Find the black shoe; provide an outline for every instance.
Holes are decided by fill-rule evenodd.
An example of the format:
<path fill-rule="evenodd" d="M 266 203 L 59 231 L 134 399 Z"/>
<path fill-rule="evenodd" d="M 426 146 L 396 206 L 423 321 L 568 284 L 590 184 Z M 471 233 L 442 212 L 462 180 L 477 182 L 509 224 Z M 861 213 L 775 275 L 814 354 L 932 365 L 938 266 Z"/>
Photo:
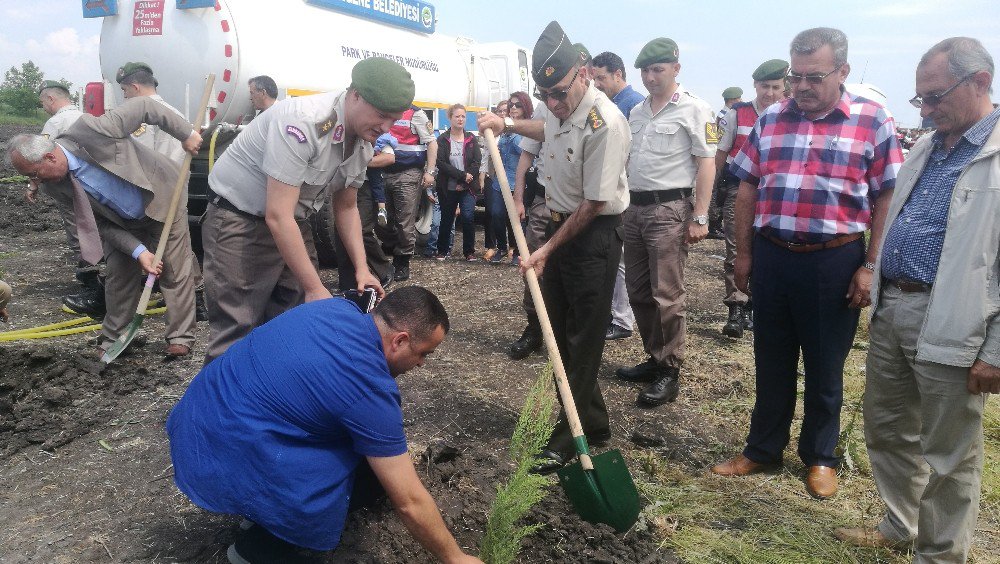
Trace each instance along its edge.
<path fill-rule="evenodd" d="M 520 338 L 511 345 L 508 352 L 509 357 L 514 360 L 519 360 L 528 356 L 533 352 L 540 349 L 542 345 L 541 329 L 536 323 L 529 323 L 524 330 Z"/>
<path fill-rule="evenodd" d="M 393 260 L 393 264 L 395 271 L 393 276 L 393 280 L 398 281 L 404 281 L 410 279 L 410 270 L 409 266 L 410 260 L 410 256 L 406 255 L 396 255 Z"/>
<path fill-rule="evenodd" d="M 633 332 L 614 323 L 610 323 L 607 329 L 605 337 L 606 340 L 616 340 L 631 337 Z"/>
<path fill-rule="evenodd" d="M 610 429 L 596 433 L 589 433 L 585 435 L 590 446 L 603 447 L 611 440 L 612 436 Z"/>
<path fill-rule="evenodd" d="M 546 449 L 541 451 L 535 458 L 535 463 L 529 471 L 534 474 L 549 474 L 563 467 L 567 462 L 562 455 L 554 451 Z"/>
<path fill-rule="evenodd" d="M 664 403 L 676 401 L 679 391 L 679 371 L 677 368 L 665 367 L 660 367 L 658 371 L 660 376 L 642 392 L 638 397 L 638 401 L 641 405 L 650 406 L 658 406 Z"/>
<path fill-rule="evenodd" d="M 746 320 L 744 316 L 744 311 L 742 306 L 738 304 L 729 305 L 729 314 L 727 322 L 721 331 L 725 336 L 733 338 L 741 338 L 743 334 Z"/>
<path fill-rule="evenodd" d="M 651 357 L 645 361 L 633 367 L 624 367 L 616 370 L 616 376 L 621 379 L 633 382 L 652 382 L 658 376 L 660 368 L 654 359 Z"/>
<path fill-rule="evenodd" d="M 89 316 L 95 319 L 103 318 L 106 313 L 106 305 L 103 284 L 98 291 L 88 287 L 78 294 L 67 296 L 62 299 L 64 309 L 70 313 Z"/>
<path fill-rule="evenodd" d="M 744 313 L 744 328 L 748 331 L 754 331 L 754 322 L 753 317 L 752 302 L 748 301 L 742 308 Z"/>
<path fill-rule="evenodd" d="M 316 553 L 287 542 L 275 536 L 259 525 L 254 524 L 239 535 L 235 543 L 229 546 L 227 553 L 228 560 L 234 564 L 318 564 L 323 561 L 322 557 Z"/>
<path fill-rule="evenodd" d="M 208 312 L 203 291 L 197 291 L 195 296 L 196 300 L 195 306 L 196 318 L 196 322 L 203 322 L 208 321 Z"/>

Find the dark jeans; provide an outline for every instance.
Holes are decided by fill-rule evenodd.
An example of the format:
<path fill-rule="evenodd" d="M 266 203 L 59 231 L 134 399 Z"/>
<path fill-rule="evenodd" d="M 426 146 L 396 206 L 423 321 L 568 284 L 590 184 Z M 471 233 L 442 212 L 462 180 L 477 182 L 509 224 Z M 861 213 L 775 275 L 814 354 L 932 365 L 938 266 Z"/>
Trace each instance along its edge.
<path fill-rule="evenodd" d="M 507 211 L 502 193 L 498 189 L 488 188 L 487 197 L 489 204 L 489 220 L 491 224 L 495 240 L 495 248 L 502 254 L 508 250 L 508 241 L 511 246 L 515 246 L 512 227 L 509 221 Z"/>
<path fill-rule="evenodd" d="M 604 346 L 614 286 L 622 251 L 622 241 L 620 232 L 621 216 L 598 216 L 578 235 L 554 251 L 546 264 L 541 285 L 544 300 L 584 432 L 589 435 L 602 434 L 609 430 L 608 412 L 597 380 Z M 548 443 L 548 449 L 564 454 L 575 452 L 566 415 L 562 412 Z"/>
<path fill-rule="evenodd" d="M 443 190 L 438 193 L 441 198 L 441 220 L 438 238 L 438 255 L 445 255 L 450 254 L 453 243 L 453 227 L 455 223 L 455 210 L 461 208 L 461 224 L 463 235 L 463 257 L 475 253 L 475 235 L 474 214 L 476 198 L 469 190 L 458 191 Z"/>
<path fill-rule="evenodd" d="M 754 239 L 751 283 L 754 324 L 754 347 L 756 374 L 756 397 L 744 456 L 758 463 L 779 463 L 789 440 L 797 393 L 798 360 L 801 351 L 805 371 L 804 414 L 797 452 L 806 466 L 819 465 L 836 467 L 840 461 L 834 453 L 839 434 L 839 421 L 843 395 L 843 368 L 856 332 L 860 310 L 848 308 L 845 296 L 853 275 L 864 261 L 864 238 L 840 247 L 805 253 L 796 253 L 780 247 L 757 235 Z"/>

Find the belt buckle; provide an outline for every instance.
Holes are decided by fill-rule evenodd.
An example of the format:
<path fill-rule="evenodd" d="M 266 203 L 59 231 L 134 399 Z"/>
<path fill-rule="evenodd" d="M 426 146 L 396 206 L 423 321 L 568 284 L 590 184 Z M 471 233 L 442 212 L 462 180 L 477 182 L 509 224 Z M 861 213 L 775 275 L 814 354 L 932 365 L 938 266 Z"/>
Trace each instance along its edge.
<path fill-rule="evenodd" d="M 559 212 L 553 211 L 550 210 L 550 220 L 554 223 L 561 223 L 563 220 L 563 216 L 564 215 Z"/>

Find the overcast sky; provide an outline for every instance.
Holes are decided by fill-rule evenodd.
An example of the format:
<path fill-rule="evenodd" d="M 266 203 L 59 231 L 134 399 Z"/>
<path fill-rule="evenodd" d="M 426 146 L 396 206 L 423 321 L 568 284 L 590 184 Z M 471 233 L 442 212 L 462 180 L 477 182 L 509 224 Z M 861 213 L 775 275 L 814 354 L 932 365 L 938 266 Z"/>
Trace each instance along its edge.
<path fill-rule="evenodd" d="M 574 42 L 583 42 L 594 55 L 606 49 L 618 53 L 626 63 L 629 81 L 640 91 L 645 91 L 632 64 L 643 44 L 656 37 L 669 37 L 679 43 L 682 85 L 718 108 L 722 105 L 721 92 L 726 86 L 739 85 L 752 97 L 751 71 L 768 58 L 788 59 L 788 43 L 797 32 L 810 27 L 827 26 L 841 28 L 849 37 L 851 74 L 847 81 L 872 83 L 888 95 L 889 107 L 902 125 L 917 125 L 919 113 L 906 102 L 913 95 L 914 69 L 922 53 L 940 39 L 963 34 L 980 39 L 995 58 L 1000 57 L 1000 23 L 996 0 L 841 0 L 837 2 L 809 2 L 786 0 L 754 2 L 667 0 L 566 1 L 562 0 L 437 0 L 438 34 L 467 36 L 481 42 L 511 40 L 530 49 L 549 20 L 558 19 Z M 0 0 L 0 69 L 5 70 L 31 59 L 45 72 L 46 78 L 66 78 L 78 86 L 99 78 L 100 19 L 83 19 L 81 0 Z M 295 30 L 276 30 L 275 43 L 293 50 Z M 262 9 L 280 9 L 281 3 L 303 0 L 229 0 L 260 3 Z M 130 13 L 134 0 L 119 0 L 120 13 Z M 175 0 L 167 0 L 167 8 L 172 10 Z"/>

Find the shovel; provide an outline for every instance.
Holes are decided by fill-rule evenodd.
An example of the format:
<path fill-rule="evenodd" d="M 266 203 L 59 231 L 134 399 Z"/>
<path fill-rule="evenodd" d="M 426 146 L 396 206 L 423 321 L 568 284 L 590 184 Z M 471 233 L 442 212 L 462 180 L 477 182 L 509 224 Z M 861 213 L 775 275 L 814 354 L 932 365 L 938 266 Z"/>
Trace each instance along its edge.
<path fill-rule="evenodd" d="M 588 522 L 609 524 L 619 532 L 627 530 L 636 522 L 640 509 L 639 495 L 620 451 L 612 450 L 592 457 L 582 427 L 543 299 L 537 276 L 532 268 L 525 275 L 542 330 L 544 342 L 553 367 L 559 395 L 569 424 L 579 461 L 565 466 L 557 472 L 562 486 L 578 515 Z M 520 255 L 528 258 L 529 253 L 493 131 L 485 130 L 484 134 L 496 174 Z"/>
<path fill-rule="evenodd" d="M 134 339 L 143 322 L 154 283 L 156 278 L 153 274 L 149 274 L 132 320 L 115 342 L 107 349 L 101 359 L 103 363 L 108 364 L 118 357 Z M 174 190 L 155 253 L 153 264 L 158 264 L 162 258 L 173 221 L 175 217 L 181 194 L 188 175 L 193 155 L 187 152 L 181 167 Z M 203 123 L 209 100 L 214 85 L 215 75 L 210 73 L 206 79 L 206 83 L 196 119 L 194 123 L 196 130 Z"/>

